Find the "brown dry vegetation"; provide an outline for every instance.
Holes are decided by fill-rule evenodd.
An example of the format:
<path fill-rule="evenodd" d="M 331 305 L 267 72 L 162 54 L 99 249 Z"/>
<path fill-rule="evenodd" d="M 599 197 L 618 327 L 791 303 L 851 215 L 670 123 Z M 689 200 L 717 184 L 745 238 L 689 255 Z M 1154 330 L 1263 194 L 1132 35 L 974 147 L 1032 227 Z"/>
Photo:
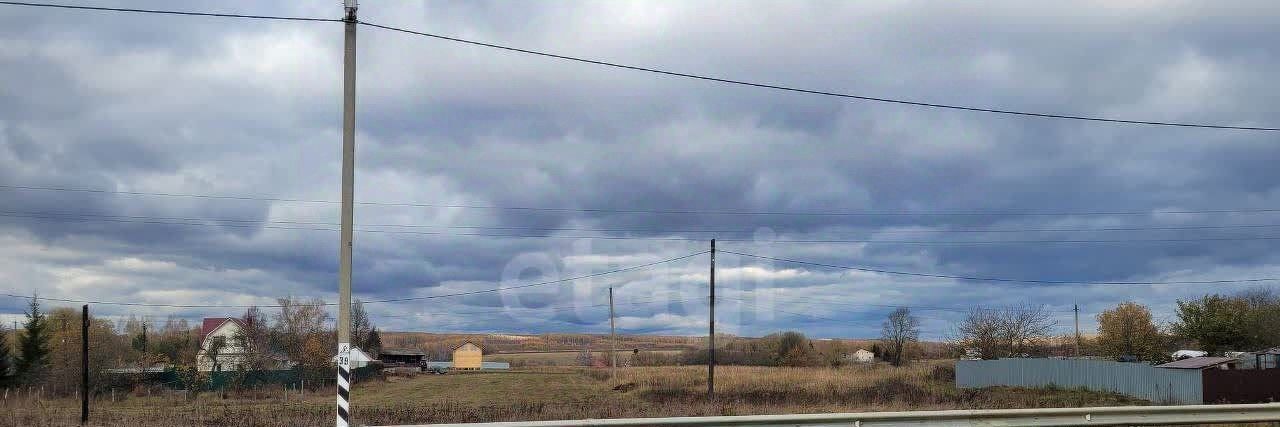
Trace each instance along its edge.
<path fill-rule="evenodd" d="M 423 375 L 357 383 L 353 392 L 353 415 L 360 424 L 383 424 L 597 418 L 946 409 L 1131 405 L 1145 403 L 1119 395 L 1073 390 L 1021 390 L 1015 389 L 955 390 L 948 361 L 893 368 L 882 365 L 838 368 L 722 367 L 717 368 L 717 401 L 709 403 L 705 396 L 705 366 L 620 368 L 618 380 L 610 380 L 607 369 L 542 368 L 509 372 L 452 373 L 444 376 Z M 226 400 L 207 392 L 195 403 L 188 403 L 181 395 L 132 397 L 116 402 L 95 401 L 91 425 L 123 426 L 222 425 L 275 426 L 323 425 L 333 422 L 333 398 L 330 390 L 315 391 L 304 396 L 292 395 L 287 405 L 278 390 L 230 396 Z M 3 403 L 4 411 L 14 415 L 2 422 L 28 426 L 76 425 L 79 405 L 72 399 L 41 400 L 12 397 Z"/>

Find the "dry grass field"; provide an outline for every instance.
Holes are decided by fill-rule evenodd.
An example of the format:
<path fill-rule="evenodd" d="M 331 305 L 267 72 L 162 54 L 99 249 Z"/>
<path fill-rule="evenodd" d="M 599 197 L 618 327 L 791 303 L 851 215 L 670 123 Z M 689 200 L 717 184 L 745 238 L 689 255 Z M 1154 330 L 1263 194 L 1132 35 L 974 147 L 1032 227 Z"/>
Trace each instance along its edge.
<path fill-rule="evenodd" d="M 705 366 L 620 368 L 618 380 L 610 379 L 607 369 L 575 368 L 536 368 L 506 372 L 483 372 L 395 377 L 356 384 L 353 391 L 353 417 L 361 424 L 504 421 L 520 420 L 861 411 L 1133 405 L 1146 403 L 1118 395 L 1072 390 L 1020 390 L 1016 389 L 956 390 L 950 376 L 950 362 L 932 362 L 901 368 L 883 366 L 834 368 L 786 368 L 724 366 L 717 369 L 717 400 L 710 403 L 705 396 Z M 286 403 L 280 389 L 221 396 L 206 392 L 195 402 L 188 402 L 183 395 L 128 397 L 116 402 L 95 401 L 90 425 L 111 426 L 237 425 L 256 426 L 308 426 L 332 423 L 333 397 L 330 389 L 291 395 Z M 72 398 L 42 400 L 11 396 L 1 404 L 9 415 L 0 424 L 29 426 L 78 425 L 78 403 Z"/>

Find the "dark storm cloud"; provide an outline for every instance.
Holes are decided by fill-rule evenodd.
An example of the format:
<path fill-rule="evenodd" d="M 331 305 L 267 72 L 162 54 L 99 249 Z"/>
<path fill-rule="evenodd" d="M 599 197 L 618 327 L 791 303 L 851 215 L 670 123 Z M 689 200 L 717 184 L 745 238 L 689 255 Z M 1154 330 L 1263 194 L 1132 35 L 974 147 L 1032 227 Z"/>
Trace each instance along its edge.
<path fill-rule="evenodd" d="M 376 299 L 455 293 L 558 279 L 703 251 L 706 239 L 1045 240 L 1146 239 L 1268 235 L 1273 229 L 1110 232 L 944 233 L 948 230 L 992 228 L 1031 229 L 1269 223 L 1270 215 L 1165 215 L 1160 210 L 1279 207 L 1276 137 L 1266 133 L 1159 128 L 1028 119 L 855 102 L 674 79 L 516 55 L 361 27 L 357 199 L 367 201 L 566 208 L 824 212 L 993 212 L 989 215 L 782 216 L 463 209 L 360 205 L 356 223 L 507 228 L 370 227 L 446 234 L 358 233 L 354 268 L 359 298 Z M 1264 125 L 1279 123 L 1271 26 L 1280 10 L 1270 2 L 1130 4 L 989 4 L 782 2 L 743 7 L 716 3 L 547 3 L 430 2 L 362 5 L 369 21 L 628 63 L 878 96 L 1126 118 Z M 337 200 L 340 26 L 103 14 L 0 8 L 0 71 L 23 84 L 0 86 L 0 180 L 6 185 Z M 55 218 L 2 217 L 0 234 L 8 245 L 0 279 L 15 293 L 170 303 L 265 303 L 284 295 L 334 299 L 337 233 L 293 228 L 336 228 L 336 205 L 55 192 L 5 189 L 0 196 L 5 211 L 63 213 Z M 1114 280 L 1277 277 L 1275 240 L 1094 244 L 986 244 L 976 245 L 720 243 L 730 250 L 844 265 L 997 277 Z M 1028 302 L 1099 309 L 1128 298 L 1148 303 L 1165 316 L 1173 300 L 1216 289 L 1021 286 L 870 275 L 721 255 L 724 288 L 787 312 L 734 314 L 725 326 L 750 335 L 795 326 L 821 336 L 875 336 L 885 306 L 849 307 L 768 300 L 769 292 L 796 292 L 830 302 L 961 306 Z M 514 317 L 523 332 L 601 330 L 599 309 L 556 311 L 561 304 L 597 305 L 607 285 L 634 299 L 652 298 L 666 290 L 705 300 L 705 257 L 658 270 L 508 292 L 373 306 L 392 329 L 508 330 Z M 675 302 L 627 307 L 622 324 L 636 332 L 699 333 L 705 311 L 699 303 Z M 341 10 L 324 2 L 281 5 L 200 1 L 183 9 L 331 17 Z M 591 231 L 523 230 L 528 227 L 631 229 L 613 236 L 695 238 L 694 242 L 583 240 Z M 1127 216 L 1023 215 L 1028 211 L 1150 211 Z M 922 313 L 935 339 L 961 313 Z M 137 222 L 154 217 L 240 220 L 182 225 Z M 566 240 L 454 235 L 446 233 L 558 235 Z M 461 314 L 512 306 L 525 309 L 499 314 Z M 177 7 L 160 1 L 130 7 Z M 185 309 L 189 316 L 228 314 Z"/>

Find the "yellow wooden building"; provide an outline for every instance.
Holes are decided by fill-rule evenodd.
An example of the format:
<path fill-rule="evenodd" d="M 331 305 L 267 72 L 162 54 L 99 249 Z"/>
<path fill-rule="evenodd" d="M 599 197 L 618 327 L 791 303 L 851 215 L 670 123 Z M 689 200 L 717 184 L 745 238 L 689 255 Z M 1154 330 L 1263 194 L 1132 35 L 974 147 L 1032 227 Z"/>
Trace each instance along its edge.
<path fill-rule="evenodd" d="M 478 370 L 482 368 L 483 362 L 483 351 L 481 347 L 471 342 L 465 342 L 454 349 L 452 353 L 452 368 L 457 369 Z"/>

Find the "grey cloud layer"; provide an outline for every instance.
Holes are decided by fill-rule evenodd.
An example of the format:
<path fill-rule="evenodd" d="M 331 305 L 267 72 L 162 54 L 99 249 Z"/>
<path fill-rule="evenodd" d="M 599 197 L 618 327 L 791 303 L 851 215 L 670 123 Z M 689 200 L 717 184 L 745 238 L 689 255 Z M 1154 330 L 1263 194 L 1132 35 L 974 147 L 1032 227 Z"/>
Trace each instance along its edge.
<path fill-rule="evenodd" d="M 793 211 L 1151 210 L 1152 215 L 1104 217 L 985 216 L 789 217 L 551 212 L 359 206 L 357 223 L 668 230 L 768 228 L 781 239 L 873 238 L 903 240 L 1094 239 L 1266 235 L 1274 230 L 998 234 L 884 234 L 895 229 L 1026 228 L 1270 223 L 1272 215 L 1160 215 L 1158 210 L 1279 207 L 1276 135 L 1020 119 L 852 102 L 687 81 L 532 58 L 392 33 L 361 27 L 358 196 L 360 200 L 586 208 Z M 1260 125 L 1278 124 L 1274 25 L 1280 6 L 1258 1 L 1207 5 L 1177 2 L 1117 6 L 1113 1 L 1063 5 L 809 2 L 729 3 L 548 2 L 544 3 L 429 2 L 363 5 L 362 14 L 369 21 L 629 63 L 848 92 L 1066 113 Z M 3 8 L 0 12 L 0 71 L 16 84 L 0 86 L 0 181 L 6 184 L 336 200 L 337 196 L 340 30 L 337 25 L 206 20 Z M 170 303 L 263 303 L 282 295 L 333 297 L 337 237 L 330 231 L 1 218 L 2 288 L 12 293 Z M 1094 245 L 725 245 L 736 250 L 840 264 L 959 274 L 1101 280 L 1182 277 L 1279 277 L 1272 240 Z M 365 233 L 357 238 L 356 277 L 359 295 L 371 299 L 483 289 L 503 285 L 504 271 L 528 253 L 550 261 L 517 275 L 512 283 L 563 278 L 578 270 L 610 268 L 580 260 L 582 241 Z M 1093 311 L 1129 298 L 1152 304 L 1165 316 L 1174 300 L 1213 289 L 1008 286 L 850 274 L 773 264 L 770 280 L 725 279 L 726 296 L 779 291 L 845 303 L 967 306 L 1032 301 L 1062 309 L 1078 302 Z M 569 302 L 597 305 L 609 284 L 640 300 L 668 287 L 697 297 L 706 263 L 694 260 L 658 274 L 631 274 L 570 288 L 531 289 L 518 301 L 535 314 L 477 314 L 446 326 L 439 313 L 481 311 L 507 303 L 494 295 L 389 305 L 376 311 L 394 329 L 496 330 L 545 331 L 600 330 L 607 322 L 598 307 L 565 314 L 545 308 Z M 257 220 L 334 221 L 334 205 L 143 197 L 3 190 L 3 210 Z M 742 334 L 799 326 L 823 336 L 873 336 L 883 308 L 776 302 L 776 309 L 842 320 L 836 323 L 782 313 L 742 319 Z M 643 332 L 700 333 L 701 304 L 628 306 L 624 326 Z M 589 254 L 656 259 L 703 250 L 704 243 L 595 240 Z M 322 2 L 278 5 L 206 2 L 181 5 L 194 9 L 336 17 L 338 7 Z M 930 312 L 925 324 L 939 337 L 954 312 Z M 707 234 L 637 232 L 634 236 L 707 238 Z M 222 315 L 205 310 L 173 310 L 185 316 Z M 16 313 L 22 302 L 8 300 L 0 311 Z M 746 263 L 725 255 L 726 269 Z"/>

